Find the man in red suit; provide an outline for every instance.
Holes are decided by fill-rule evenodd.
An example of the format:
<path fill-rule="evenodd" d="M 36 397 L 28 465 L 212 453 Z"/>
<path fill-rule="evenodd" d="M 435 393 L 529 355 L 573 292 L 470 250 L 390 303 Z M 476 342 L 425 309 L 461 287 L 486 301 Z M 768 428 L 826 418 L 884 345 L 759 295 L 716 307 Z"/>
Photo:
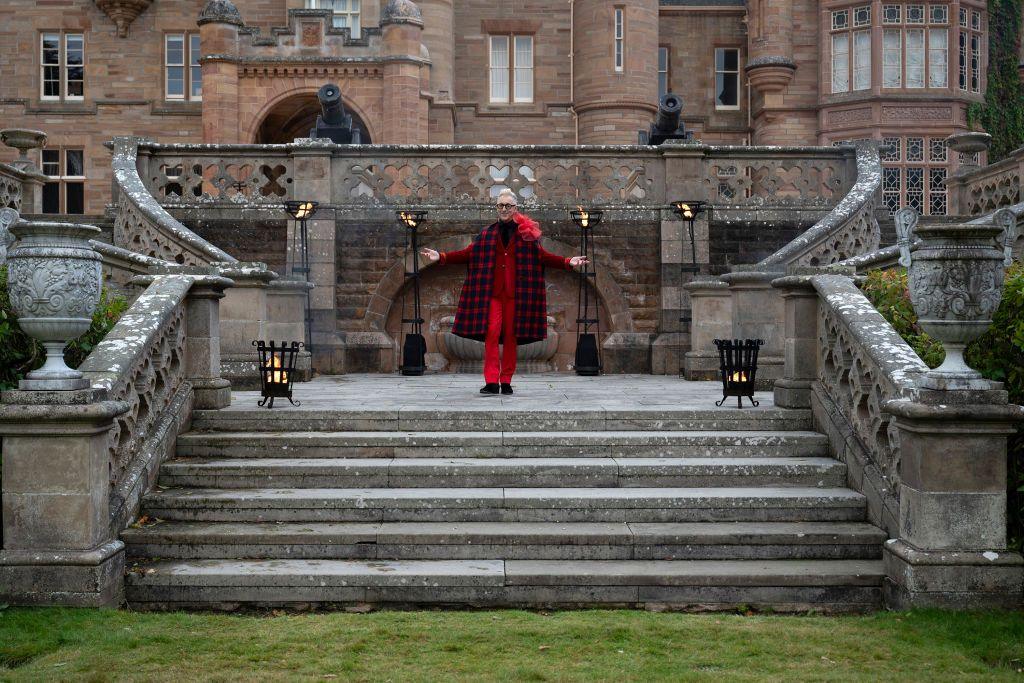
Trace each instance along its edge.
<path fill-rule="evenodd" d="M 588 262 L 585 256 L 561 257 L 546 251 L 538 244 L 541 234 L 538 223 L 518 212 L 516 194 L 504 189 L 497 199 L 498 222 L 484 228 L 474 242 L 462 250 L 444 253 L 427 248 L 421 253 L 431 261 L 446 264 L 468 263 L 468 273 L 460 297 L 452 332 L 456 335 L 485 342 L 484 371 L 485 385 L 479 392 L 490 395 L 512 393 L 511 380 L 516 367 L 517 345 L 541 340 L 547 337 L 546 291 L 543 272 L 544 266 L 568 270 Z M 499 339 L 504 346 L 499 358 Z"/>

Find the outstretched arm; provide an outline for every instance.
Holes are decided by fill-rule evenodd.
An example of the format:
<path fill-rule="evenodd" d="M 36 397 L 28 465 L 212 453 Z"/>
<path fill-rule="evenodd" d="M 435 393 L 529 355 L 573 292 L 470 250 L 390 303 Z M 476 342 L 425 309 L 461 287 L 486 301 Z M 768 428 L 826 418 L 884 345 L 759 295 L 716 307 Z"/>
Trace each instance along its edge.
<path fill-rule="evenodd" d="M 453 264 L 468 263 L 470 258 L 471 245 L 463 249 L 451 252 L 441 252 L 428 248 L 424 248 L 421 252 L 431 263 L 440 261 L 440 265 Z"/>
<path fill-rule="evenodd" d="M 585 263 L 589 260 L 584 256 L 562 257 L 547 251 L 538 245 L 538 248 L 542 263 L 546 267 L 558 268 L 568 270 Z"/>

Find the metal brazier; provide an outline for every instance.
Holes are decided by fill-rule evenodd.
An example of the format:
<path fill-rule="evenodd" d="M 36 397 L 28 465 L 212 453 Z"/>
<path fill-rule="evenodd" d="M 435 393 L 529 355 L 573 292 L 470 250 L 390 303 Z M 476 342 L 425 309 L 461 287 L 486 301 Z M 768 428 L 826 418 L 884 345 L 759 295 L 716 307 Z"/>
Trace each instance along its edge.
<path fill-rule="evenodd" d="M 71 223 L 19 221 L 10 229 L 19 240 L 8 255 L 8 289 L 11 303 L 22 331 L 42 342 L 47 354 L 44 365 L 28 374 L 18 387 L 27 390 L 71 390 L 89 387 L 79 371 L 70 369 L 64 362 L 63 351 L 66 343 L 88 331 L 101 291 L 101 256 L 92 249 L 88 239 L 98 237 L 101 231 L 93 226 Z"/>
<path fill-rule="evenodd" d="M 963 352 L 967 344 L 981 336 L 988 328 L 1001 300 L 1005 266 L 1002 242 L 1006 240 L 1007 226 L 990 224 L 934 224 L 916 228 L 922 244 L 913 252 L 909 272 L 909 288 L 912 303 L 924 331 L 942 343 L 946 354 L 944 362 L 925 376 L 925 387 L 937 389 L 966 389 L 987 387 L 980 374 L 965 364 Z"/>

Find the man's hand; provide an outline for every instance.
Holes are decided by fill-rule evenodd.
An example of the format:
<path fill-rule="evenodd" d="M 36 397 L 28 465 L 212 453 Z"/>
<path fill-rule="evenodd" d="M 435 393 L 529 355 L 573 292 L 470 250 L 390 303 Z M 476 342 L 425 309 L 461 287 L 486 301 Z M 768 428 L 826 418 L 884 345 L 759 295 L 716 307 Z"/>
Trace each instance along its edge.
<path fill-rule="evenodd" d="M 570 266 L 575 267 L 588 263 L 589 259 L 585 256 L 574 256 L 569 259 Z"/>
<path fill-rule="evenodd" d="M 438 251 L 428 248 L 424 248 L 420 253 L 427 258 L 431 263 L 439 261 L 440 255 Z"/>

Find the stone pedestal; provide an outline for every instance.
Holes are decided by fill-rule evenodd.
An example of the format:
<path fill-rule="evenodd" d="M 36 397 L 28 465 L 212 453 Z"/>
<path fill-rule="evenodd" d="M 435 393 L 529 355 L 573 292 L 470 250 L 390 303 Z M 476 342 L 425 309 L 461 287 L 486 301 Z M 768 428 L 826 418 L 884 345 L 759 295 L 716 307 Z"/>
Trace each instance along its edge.
<path fill-rule="evenodd" d="M 220 376 L 229 381 L 235 389 L 257 389 L 260 383 L 257 352 L 252 344 L 254 340 L 269 340 L 267 328 L 267 285 L 277 277 L 264 263 L 214 263 L 220 274 L 234 281 L 234 286 L 229 289 L 220 304 L 220 343 L 221 365 Z"/>
<path fill-rule="evenodd" d="M 689 380 L 720 380 L 720 361 L 712 340 L 729 338 L 732 334 L 732 299 L 728 284 L 718 279 L 696 280 L 683 286 L 689 294 L 692 312 L 690 352 L 685 353 L 683 365 L 685 378 Z"/>
<path fill-rule="evenodd" d="M 1022 560 L 1019 554 L 1006 551 L 1006 440 L 1024 414 L 1024 409 L 1007 403 L 1005 391 L 919 391 L 915 400 L 888 401 L 883 408 L 894 417 L 893 425 L 899 432 L 901 481 L 900 486 L 899 536 L 885 545 L 888 602 L 898 608 L 921 607 L 964 608 L 992 607 L 1017 608 L 1022 602 Z"/>
<path fill-rule="evenodd" d="M 221 409 L 231 404 L 231 382 L 221 377 L 221 363 L 220 342 L 221 334 L 219 302 L 225 296 L 224 289 L 232 285 L 232 281 L 226 278 L 211 276 L 191 287 L 186 302 L 186 375 L 193 388 L 195 409 Z"/>
<path fill-rule="evenodd" d="M 784 334 L 784 361 L 783 376 L 774 383 L 774 400 L 776 406 L 786 408 L 811 408 L 811 388 L 818 375 L 818 336 L 817 332 L 818 318 L 818 295 L 811 281 L 811 275 L 824 270 L 811 268 L 791 268 L 788 276 L 774 280 L 771 284 L 782 296 L 785 311 Z"/>
<path fill-rule="evenodd" d="M 737 339 L 761 339 L 765 342 L 760 351 L 758 359 L 757 384 L 759 389 L 771 388 L 783 375 L 784 365 L 785 319 L 785 306 L 780 292 L 771 286 L 772 282 L 784 273 L 760 271 L 756 266 L 738 266 L 736 270 L 720 277 L 728 284 L 732 300 L 732 338 Z"/>
<path fill-rule="evenodd" d="M 302 341 L 304 345 L 308 345 L 305 322 L 305 310 L 308 293 L 315 285 L 301 280 L 283 278 L 267 284 L 267 322 L 265 327 L 268 340 L 279 341 Z M 311 355 L 309 351 L 303 350 L 297 355 L 293 382 L 306 382 L 312 378 Z"/>
<path fill-rule="evenodd" d="M 125 402 L 104 400 L 103 393 L 90 389 L 75 391 L 11 391 L 0 394 L 0 430 L 3 455 L 2 470 L 3 547 L 0 551 L 0 601 L 20 605 L 118 606 L 123 598 L 124 545 L 111 532 L 108 433 L 117 417 L 129 409 Z"/>
<path fill-rule="evenodd" d="M 602 345 L 603 374 L 649 374 L 651 370 L 652 335 L 647 333 L 634 333 L 619 332 L 608 335 Z"/>

